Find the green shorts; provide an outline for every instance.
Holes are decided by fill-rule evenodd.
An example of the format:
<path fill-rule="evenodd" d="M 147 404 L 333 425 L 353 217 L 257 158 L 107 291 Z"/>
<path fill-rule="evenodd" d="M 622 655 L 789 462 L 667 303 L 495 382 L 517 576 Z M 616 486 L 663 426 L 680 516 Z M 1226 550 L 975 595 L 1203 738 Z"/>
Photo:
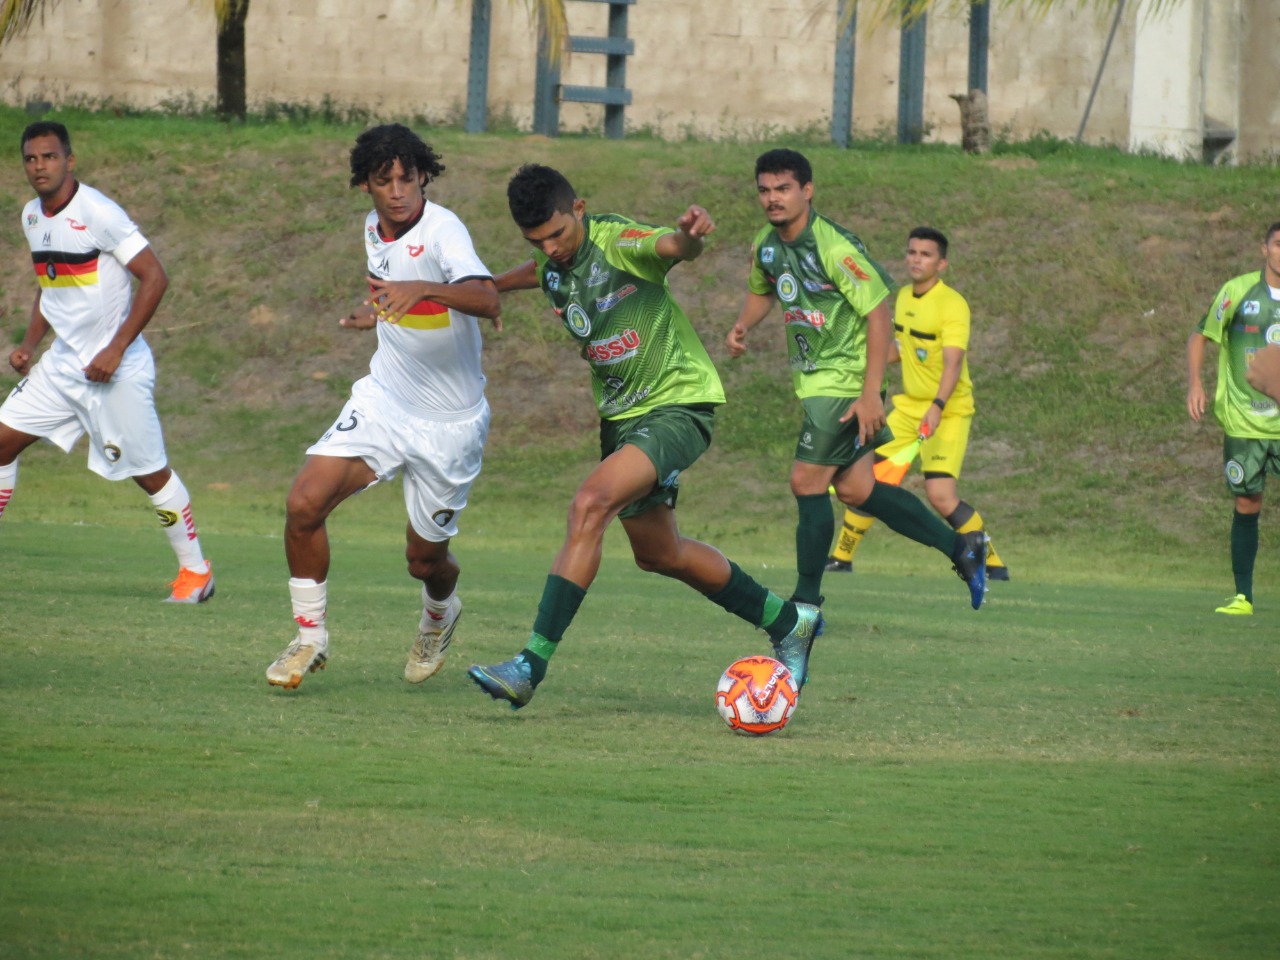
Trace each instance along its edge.
<path fill-rule="evenodd" d="M 894 434 L 886 427 L 882 427 L 867 444 L 858 444 L 858 425 L 856 417 L 845 423 L 838 422 L 856 398 L 848 397 L 809 397 L 802 400 L 804 416 L 801 432 L 797 442 L 795 459 L 800 462 L 834 466 L 843 469 L 870 453 L 877 447 L 892 440 Z"/>
<path fill-rule="evenodd" d="M 1280 440 L 1270 440 L 1224 436 L 1223 449 L 1224 472 L 1229 491 L 1236 496 L 1248 496 L 1263 493 L 1266 473 L 1280 476 Z"/>
<path fill-rule="evenodd" d="M 715 418 L 715 406 L 707 404 L 685 406 L 673 405 L 656 408 L 638 417 L 614 420 L 602 420 L 600 426 L 601 460 L 605 459 L 628 443 L 641 450 L 654 465 L 658 478 L 653 491 L 624 508 L 619 515 L 622 519 L 636 516 L 661 503 L 675 508 L 678 493 L 680 472 L 692 465 L 710 446 Z"/>

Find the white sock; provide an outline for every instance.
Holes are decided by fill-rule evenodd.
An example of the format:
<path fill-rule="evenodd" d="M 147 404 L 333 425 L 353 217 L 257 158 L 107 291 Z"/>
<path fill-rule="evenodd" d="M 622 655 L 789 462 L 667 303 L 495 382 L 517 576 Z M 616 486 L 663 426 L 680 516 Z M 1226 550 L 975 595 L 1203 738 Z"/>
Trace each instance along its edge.
<path fill-rule="evenodd" d="M 13 490 L 16 485 L 18 470 L 18 459 L 15 459 L 12 463 L 6 466 L 0 466 L 0 518 L 2 518 L 5 510 L 12 496 Z"/>
<path fill-rule="evenodd" d="M 438 623 L 445 618 L 448 612 L 449 605 L 456 593 L 456 589 L 449 597 L 442 601 L 438 601 L 430 597 L 424 584 L 422 591 L 423 603 L 423 614 L 420 620 L 420 629 L 426 629 L 430 623 Z"/>
<path fill-rule="evenodd" d="M 293 617 L 299 628 L 299 634 L 303 639 L 327 646 L 326 608 L 327 604 L 327 581 L 318 583 L 312 579 L 290 578 L 288 585 L 292 603 Z"/>
<path fill-rule="evenodd" d="M 195 526 L 189 494 L 176 472 L 171 471 L 170 479 L 159 492 L 149 496 L 181 567 L 200 573 L 208 572 L 208 566 L 203 556 Z"/>

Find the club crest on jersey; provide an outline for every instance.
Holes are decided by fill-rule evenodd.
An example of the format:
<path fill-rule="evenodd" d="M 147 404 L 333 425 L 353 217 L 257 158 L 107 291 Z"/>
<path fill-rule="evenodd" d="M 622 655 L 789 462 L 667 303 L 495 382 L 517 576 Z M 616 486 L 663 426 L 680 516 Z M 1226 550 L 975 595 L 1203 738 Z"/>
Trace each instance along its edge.
<path fill-rule="evenodd" d="M 28 227 L 35 227 L 38 223 L 38 219 L 37 215 L 33 214 L 28 214 L 26 220 Z"/>
<path fill-rule="evenodd" d="M 367 242 L 371 245 L 376 246 L 380 244 L 381 240 L 374 226 L 372 225 L 367 225 Z"/>
<path fill-rule="evenodd" d="M 637 291 L 637 287 L 633 284 L 628 284 L 621 288 L 596 299 L 596 307 L 599 312 L 603 312 L 610 309 L 623 299 Z"/>
<path fill-rule="evenodd" d="M 599 286 L 607 283 L 610 277 L 610 271 L 601 270 L 599 263 L 592 262 L 590 273 L 585 285 L 589 288 Z"/>
<path fill-rule="evenodd" d="M 761 262 L 767 264 L 773 263 L 775 258 L 775 248 L 771 246 L 762 249 L 760 256 Z"/>
<path fill-rule="evenodd" d="M 1267 344 L 1280 345 L 1280 323 L 1274 323 L 1267 328 L 1265 336 Z"/>
<path fill-rule="evenodd" d="M 778 296 L 785 302 L 789 303 L 795 300 L 798 294 L 799 288 L 798 284 L 794 276 L 789 273 L 784 273 L 778 278 L 776 286 Z"/>
<path fill-rule="evenodd" d="M 570 303 L 563 316 L 566 324 L 574 335 L 581 337 L 589 335 L 591 328 L 591 321 L 585 310 L 578 303 Z"/>
<path fill-rule="evenodd" d="M 587 358 L 599 366 L 616 364 L 637 354 L 641 342 L 638 332 L 633 329 L 628 329 L 618 335 L 604 340 L 591 341 L 586 348 Z"/>

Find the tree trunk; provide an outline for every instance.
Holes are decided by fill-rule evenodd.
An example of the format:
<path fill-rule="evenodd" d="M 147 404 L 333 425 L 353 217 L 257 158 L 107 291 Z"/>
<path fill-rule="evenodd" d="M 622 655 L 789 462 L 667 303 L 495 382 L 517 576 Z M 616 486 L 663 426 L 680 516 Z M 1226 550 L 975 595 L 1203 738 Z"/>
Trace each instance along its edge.
<path fill-rule="evenodd" d="M 230 4 L 226 19 L 218 23 L 216 57 L 217 113 L 219 118 L 224 120 L 235 119 L 244 120 L 246 116 L 246 79 L 245 24 L 249 10 L 249 0 L 241 0 Z"/>
<path fill-rule="evenodd" d="M 983 91 L 975 88 L 968 94 L 954 94 L 950 95 L 958 104 L 961 115 L 962 139 L 962 148 L 965 152 L 983 154 L 989 152 L 991 143 L 991 134 L 988 113 L 987 97 Z"/>

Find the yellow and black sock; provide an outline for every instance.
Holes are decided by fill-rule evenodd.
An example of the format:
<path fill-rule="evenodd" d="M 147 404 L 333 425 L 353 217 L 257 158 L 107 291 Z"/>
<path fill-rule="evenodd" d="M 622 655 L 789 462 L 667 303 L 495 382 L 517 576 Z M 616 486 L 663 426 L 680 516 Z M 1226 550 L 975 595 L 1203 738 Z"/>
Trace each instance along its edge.
<path fill-rule="evenodd" d="M 852 508 L 846 508 L 844 515 L 841 531 L 832 554 L 833 559 L 847 563 L 852 563 L 854 555 L 861 541 L 875 521 L 874 517 Z"/>
<path fill-rule="evenodd" d="M 978 530 L 984 530 L 984 522 L 978 511 L 964 501 L 961 501 L 956 510 L 946 519 L 957 532 L 962 534 Z M 997 553 L 988 534 L 987 554 L 988 579 L 1008 580 L 1007 567 Z"/>

